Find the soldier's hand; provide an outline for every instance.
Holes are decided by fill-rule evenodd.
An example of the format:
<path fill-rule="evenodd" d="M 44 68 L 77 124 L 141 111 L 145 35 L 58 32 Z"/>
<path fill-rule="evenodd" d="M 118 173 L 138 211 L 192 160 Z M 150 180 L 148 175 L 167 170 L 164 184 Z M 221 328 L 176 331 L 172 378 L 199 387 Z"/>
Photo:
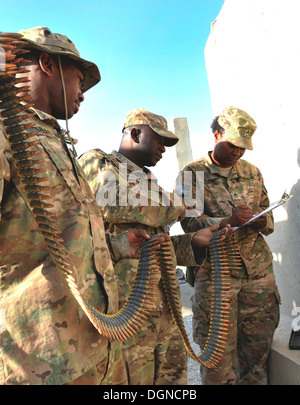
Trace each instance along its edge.
<path fill-rule="evenodd" d="M 233 226 L 237 226 L 241 225 L 250 220 L 252 216 L 252 212 L 251 208 L 247 205 L 240 205 L 233 209 L 233 212 L 231 217 L 231 221 L 230 225 Z"/>
<path fill-rule="evenodd" d="M 212 226 L 207 228 L 205 228 L 198 231 L 197 231 L 192 239 L 192 246 L 195 247 L 208 247 L 211 239 L 215 231 L 219 230 L 219 226 L 220 225 L 216 224 Z M 221 230 L 221 239 L 224 239 L 228 232 L 231 232 L 231 227 L 232 226 L 228 225 Z"/>
<path fill-rule="evenodd" d="M 220 224 L 220 228 L 222 228 L 228 224 L 232 226 L 232 227 L 239 226 L 250 220 L 252 216 L 252 212 L 251 208 L 247 205 L 242 205 L 235 207 L 232 212 L 232 216 L 228 218 L 223 219 Z"/>
<path fill-rule="evenodd" d="M 141 250 L 142 246 L 146 240 L 150 239 L 150 237 L 144 229 L 133 229 L 128 231 L 128 236 L 130 247 L 131 257 L 136 259 L 140 258 Z M 161 243 L 165 241 L 166 240 L 170 240 L 170 236 L 166 234 L 160 234 L 155 240 L 154 244 L 154 248 L 159 248 Z"/>
<path fill-rule="evenodd" d="M 257 230 L 257 229 L 261 229 L 265 227 L 267 223 L 267 219 L 265 215 L 262 216 L 253 221 L 249 224 L 250 226 Z"/>

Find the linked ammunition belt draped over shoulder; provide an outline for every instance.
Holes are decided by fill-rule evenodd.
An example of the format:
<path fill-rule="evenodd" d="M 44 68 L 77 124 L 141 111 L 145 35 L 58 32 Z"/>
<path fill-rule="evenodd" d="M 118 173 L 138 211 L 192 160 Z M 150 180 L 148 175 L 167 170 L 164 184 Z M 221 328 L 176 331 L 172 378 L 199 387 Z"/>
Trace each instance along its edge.
<path fill-rule="evenodd" d="M 26 41 L 21 41 L 21 36 L 17 34 L 0 34 L 0 47 L 5 50 L 6 59 L 4 68 L 0 72 L 0 115 L 18 172 L 26 194 L 27 203 L 30 207 L 40 233 L 52 259 L 56 266 L 62 273 L 72 293 L 83 310 L 95 327 L 101 334 L 112 340 L 123 340 L 134 334 L 140 327 L 148 313 L 147 309 L 152 299 L 157 269 L 152 265 L 154 252 L 152 248 L 154 241 L 152 240 L 143 246 L 142 252 L 143 256 L 147 256 L 147 262 L 141 260 L 136 282 L 129 300 L 121 310 L 111 316 L 99 312 L 88 303 L 80 293 L 73 274 L 74 267 L 60 236 L 61 231 L 55 227 L 58 221 L 53 209 L 54 205 L 50 203 L 52 198 L 49 192 L 48 177 L 44 176 L 42 148 L 37 149 L 39 131 L 30 120 L 32 114 L 28 113 L 28 108 L 32 106 L 30 102 L 29 87 L 25 85 L 28 80 L 24 78 L 16 78 L 17 74 L 26 72 L 26 61 L 22 56 L 25 52 Z M 17 96 L 21 93 L 27 96 Z"/>
<path fill-rule="evenodd" d="M 164 242 L 158 250 L 155 246 L 155 235 L 143 245 L 137 274 L 132 291 L 126 303 L 116 314 L 108 315 L 100 312 L 90 305 L 80 293 L 73 274 L 74 267 L 60 236 L 61 231 L 56 228 L 57 220 L 56 214 L 50 210 L 54 207 L 51 201 L 47 176 L 43 177 L 43 151 L 34 147 L 39 144 L 38 137 L 38 129 L 34 129 L 35 123 L 31 122 L 32 114 L 27 110 L 30 106 L 30 96 L 26 78 L 17 77 L 18 73 L 26 73 L 26 62 L 22 55 L 26 53 L 26 43 L 19 34 L 0 33 L 0 49 L 5 51 L 5 66 L 1 65 L 0 76 L 0 114 L 8 142 L 26 194 L 27 202 L 31 209 L 41 235 L 52 259 L 58 269 L 63 275 L 73 295 L 84 312 L 98 331 L 109 339 L 122 341 L 135 334 L 141 327 L 149 312 L 149 308 L 153 298 L 154 286 L 161 276 L 163 288 L 168 302 L 169 307 L 189 355 L 196 361 L 208 367 L 214 367 L 220 359 L 225 348 L 228 325 L 227 316 L 229 308 L 228 295 L 230 266 L 239 266 L 237 259 L 237 249 L 232 242 L 232 235 L 221 242 L 218 233 L 213 237 L 210 246 L 211 258 L 213 266 L 213 281 L 212 304 L 209 337 L 199 357 L 195 354 L 190 344 L 185 328 L 181 311 L 181 304 L 178 297 L 176 272 L 170 259 L 172 246 L 170 241 Z M 26 95 L 21 97 L 17 94 L 21 93 Z"/>

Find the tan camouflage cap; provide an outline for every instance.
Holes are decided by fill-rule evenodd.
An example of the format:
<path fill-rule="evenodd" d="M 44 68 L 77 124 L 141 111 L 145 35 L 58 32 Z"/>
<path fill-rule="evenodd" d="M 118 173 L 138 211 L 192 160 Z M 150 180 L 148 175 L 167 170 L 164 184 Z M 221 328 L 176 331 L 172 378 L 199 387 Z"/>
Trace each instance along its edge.
<path fill-rule="evenodd" d="M 253 150 L 252 137 L 257 127 L 256 123 L 252 117 L 244 111 L 239 109 L 232 106 L 227 106 L 223 111 L 218 120 L 219 125 L 224 128 L 226 136 L 229 142 L 238 147 Z"/>
<path fill-rule="evenodd" d="M 165 146 L 174 146 L 178 142 L 179 138 L 175 134 L 168 130 L 167 123 L 166 119 L 163 117 L 152 113 L 143 109 L 136 109 L 131 111 L 127 114 L 123 128 L 124 129 L 131 126 L 138 125 L 147 125 L 154 131 L 159 135 L 165 138 Z"/>
<path fill-rule="evenodd" d="M 60 34 L 52 33 L 49 28 L 41 26 L 19 31 L 23 36 L 22 40 L 26 41 L 29 45 L 28 49 L 34 49 L 52 54 L 63 55 L 78 62 L 81 66 L 85 77 L 82 86 L 82 91 L 85 92 L 99 82 L 101 79 L 100 73 L 98 67 L 93 63 L 81 58 L 79 53 L 74 44 L 68 37 Z"/>

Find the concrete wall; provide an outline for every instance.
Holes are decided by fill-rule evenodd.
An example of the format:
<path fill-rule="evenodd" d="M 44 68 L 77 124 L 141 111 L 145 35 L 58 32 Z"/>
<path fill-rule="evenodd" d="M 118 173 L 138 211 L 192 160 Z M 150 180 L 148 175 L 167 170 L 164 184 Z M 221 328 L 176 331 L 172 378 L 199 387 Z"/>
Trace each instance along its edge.
<path fill-rule="evenodd" d="M 256 121 L 259 127 L 253 137 L 254 150 L 245 152 L 244 158 L 259 167 L 262 171 L 269 194 L 271 203 L 278 200 L 285 189 L 295 195 L 284 207 L 277 208 L 274 212 L 275 224 L 275 232 L 266 239 L 273 252 L 275 274 L 282 300 L 281 313 L 292 320 L 292 309 L 300 306 L 300 240 L 299 236 L 300 222 L 300 127 L 299 122 L 300 108 L 300 27 L 298 20 L 300 13 L 300 0 L 225 0 L 222 10 L 214 23 L 205 48 L 205 57 L 214 115 L 218 114 L 228 104 L 246 110 Z"/>

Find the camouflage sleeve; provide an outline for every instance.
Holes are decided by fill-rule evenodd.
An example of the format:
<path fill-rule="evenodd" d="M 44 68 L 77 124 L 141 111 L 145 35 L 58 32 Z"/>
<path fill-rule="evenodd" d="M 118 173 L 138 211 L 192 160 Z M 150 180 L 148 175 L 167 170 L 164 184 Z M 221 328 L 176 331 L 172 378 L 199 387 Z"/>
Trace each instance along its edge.
<path fill-rule="evenodd" d="M 88 180 L 101 211 L 105 222 L 114 223 L 137 223 L 158 228 L 172 223 L 182 217 L 184 217 L 185 207 L 182 200 L 174 199 L 174 194 L 166 192 L 154 182 L 151 181 L 146 173 L 142 171 L 133 171 L 125 164 L 120 164 L 111 156 L 99 150 L 94 150 L 84 154 L 79 160 Z"/>
<path fill-rule="evenodd" d="M 272 211 L 270 211 L 264 215 L 266 215 L 267 222 L 264 228 L 259 229 L 259 233 L 260 232 L 266 236 L 270 235 L 274 230 L 274 220 Z M 261 196 L 261 198 L 259 208 L 259 213 L 268 208 L 270 204 L 268 194 L 266 189 L 264 185 L 263 186 Z"/>
<path fill-rule="evenodd" d="M 115 235 L 109 234 L 111 233 L 106 232 L 105 237 L 106 235 L 106 240 L 109 250 L 111 258 L 114 263 L 122 259 L 131 258 L 130 248 L 128 236 L 128 232 L 123 232 L 119 234 Z"/>
<path fill-rule="evenodd" d="M 199 216 L 184 218 L 181 222 L 182 229 L 186 232 L 196 232 L 196 231 L 216 224 L 220 224 L 222 220 L 229 217 L 223 215 L 217 216 L 221 213 L 225 214 L 223 209 L 214 209 L 216 215 L 211 216 L 206 213 L 207 211 L 212 212 L 212 206 L 216 206 L 219 201 L 215 201 L 215 197 L 211 191 L 213 186 L 211 184 L 208 190 L 205 186 L 205 196 L 206 212 Z M 248 188 L 244 186 L 242 192 L 246 192 L 250 199 L 255 201 L 253 214 L 255 215 L 266 209 L 269 205 L 269 200 L 266 188 L 265 188 L 262 175 L 258 168 L 246 162 L 243 162 L 244 167 L 244 171 L 247 175 L 251 170 L 251 174 L 256 178 L 253 181 L 252 187 L 253 191 L 249 192 Z M 272 212 L 266 213 L 267 222 L 266 227 L 257 230 L 267 236 L 274 231 L 274 221 Z M 195 198 L 194 191 L 196 189 L 195 178 L 195 167 L 184 169 L 193 173 L 192 184 L 193 198 Z M 220 201 L 227 199 L 228 192 L 224 188 L 225 192 L 224 197 L 219 189 L 219 195 Z M 217 188 L 214 191 L 216 195 Z M 229 216 L 231 215 L 228 211 Z"/>
<path fill-rule="evenodd" d="M 99 187 L 98 182 L 99 176 L 101 176 L 102 165 L 105 166 L 105 163 L 101 163 L 102 158 L 106 155 L 104 152 L 99 149 L 94 149 L 82 155 L 78 160 L 78 161 L 82 168 L 84 172 L 90 186 L 93 192 L 94 196 L 96 196 L 96 193 Z"/>
<path fill-rule="evenodd" d="M 204 214 L 198 217 L 185 218 L 181 223 L 182 229 L 186 232 L 196 232 L 197 230 L 209 227 L 215 224 L 220 224 L 221 222 L 225 217 L 209 217 L 208 215 Z"/>
<path fill-rule="evenodd" d="M 205 214 L 198 217 L 192 217 L 190 218 L 186 217 L 181 223 L 182 229 L 186 232 L 195 232 L 200 229 L 206 228 L 215 224 L 220 224 L 222 220 L 227 217 L 211 217 Z M 266 214 L 267 223 L 265 227 L 258 230 L 266 236 L 270 234 L 274 231 L 274 221 L 272 211 L 271 211 Z M 269 206 L 269 200 L 266 188 L 263 185 L 261 196 L 259 207 L 259 210 L 253 214 L 258 214 L 264 210 Z"/>
<path fill-rule="evenodd" d="M 206 256 L 206 248 L 200 248 L 194 249 L 191 242 L 193 237 L 195 233 L 185 233 L 187 234 L 172 236 L 171 239 L 173 245 L 176 257 L 177 263 L 180 266 L 198 266 L 202 264 Z"/>
<path fill-rule="evenodd" d="M 225 217 L 224 216 L 220 217 L 216 216 L 212 217 L 204 213 L 204 184 L 202 189 L 199 181 L 203 181 L 197 178 L 197 171 L 200 173 L 204 173 L 202 167 L 197 168 L 186 166 L 184 170 L 180 172 L 177 179 L 181 179 L 185 193 L 190 194 L 193 202 L 198 202 L 200 215 L 186 216 L 181 222 L 182 229 L 186 232 L 195 232 L 201 229 L 209 227 L 216 224 L 220 224 Z M 199 190 L 200 194 L 197 193 L 197 189 Z M 192 175 L 189 179 L 188 175 Z M 200 198 L 203 201 L 199 201 Z M 183 176 L 184 171 L 185 175 Z M 197 213 L 197 210 L 194 211 Z"/>

